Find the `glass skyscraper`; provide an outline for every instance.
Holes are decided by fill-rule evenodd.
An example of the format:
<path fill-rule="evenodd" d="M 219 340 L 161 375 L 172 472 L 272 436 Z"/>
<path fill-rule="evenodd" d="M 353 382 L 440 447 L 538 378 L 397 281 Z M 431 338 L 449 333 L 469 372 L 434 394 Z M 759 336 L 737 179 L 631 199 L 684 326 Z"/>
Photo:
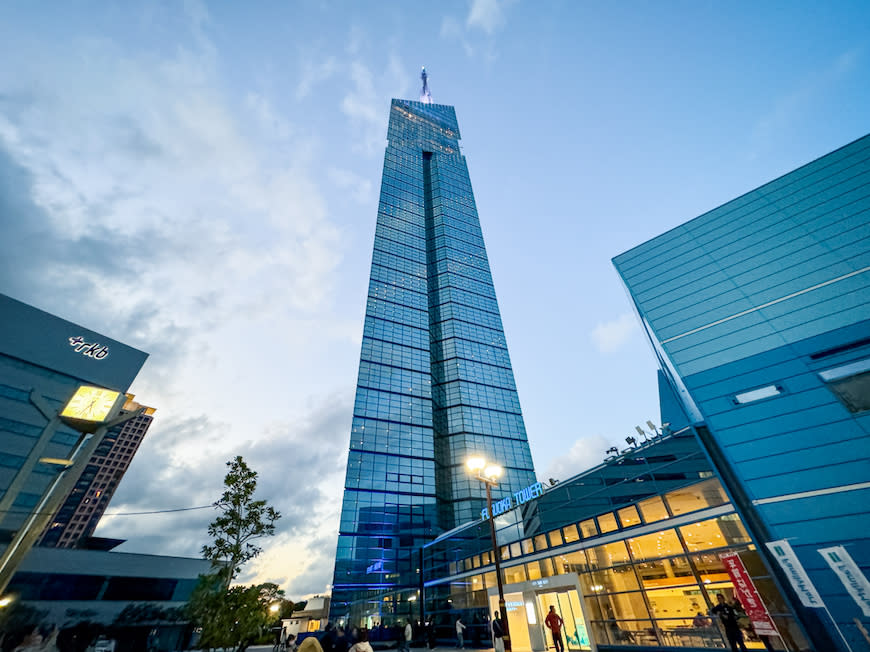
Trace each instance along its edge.
<path fill-rule="evenodd" d="M 482 454 L 506 469 L 497 494 L 502 497 L 533 484 L 536 479 L 466 163 L 459 146 L 459 130 L 453 106 L 396 99 L 392 100 L 368 296 L 334 576 L 331 618 L 390 623 L 396 614 L 407 615 L 420 585 L 420 547 L 442 532 L 479 518 L 486 501 L 483 487 L 466 473 L 463 462 L 472 453 Z"/>

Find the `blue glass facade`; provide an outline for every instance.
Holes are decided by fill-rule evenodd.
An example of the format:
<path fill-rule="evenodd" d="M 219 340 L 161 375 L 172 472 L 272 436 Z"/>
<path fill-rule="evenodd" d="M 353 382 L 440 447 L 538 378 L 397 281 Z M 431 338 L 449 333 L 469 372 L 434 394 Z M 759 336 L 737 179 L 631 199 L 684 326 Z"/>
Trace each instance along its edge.
<path fill-rule="evenodd" d="M 842 544 L 866 575 L 870 573 L 870 135 L 817 160 L 614 258 L 614 263 L 628 289 L 666 377 L 671 384 L 751 528 L 759 541 L 788 539 L 853 650 L 870 650 L 854 619 L 869 621 L 817 550 Z M 820 609 L 803 609 L 803 618 L 812 632 L 829 631 L 831 640 L 816 639 L 819 649 L 847 649 Z"/>
<path fill-rule="evenodd" d="M 376 230 L 333 585 L 332 618 L 378 614 L 380 619 L 398 611 L 390 601 L 365 602 L 376 594 L 420 587 L 419 548 L 439 533 L 478 518 L 486 499 L 482 486 L 464 472 L 464 459 L 475 452 L 503 465 L 505 472 L 498 495 L 507 495 L 535 482 L 534 470 L 465 159 L 459 148 L 459 130 L 453 107 L 402 100 L 392 100 Z"/>
<path fill-rule="evenodd" d="M 80 433 L 63 424 L 58 426 L 44 449 L 34 450 L 48 422 L 30 398 L 33 391 L 51 408 L 57 409 L 66 403 L 80 384 L 92 384 L 125 392 L 146 360 L 147 354 L 100 334 L 32 307 L 4 295 L 0 295 L 0 500 L 4 497 L 32 452 L 40 457 L 68 458 L 80 439 Z M 37 463 L 8 511 L 0 514 L 0 538 L 11 538 L 11 533 L 19 529 L 56 475 L 55 467 Z M 87 355 L 88 349 L 83 344 L 100 344 L 105 355 Z"/>

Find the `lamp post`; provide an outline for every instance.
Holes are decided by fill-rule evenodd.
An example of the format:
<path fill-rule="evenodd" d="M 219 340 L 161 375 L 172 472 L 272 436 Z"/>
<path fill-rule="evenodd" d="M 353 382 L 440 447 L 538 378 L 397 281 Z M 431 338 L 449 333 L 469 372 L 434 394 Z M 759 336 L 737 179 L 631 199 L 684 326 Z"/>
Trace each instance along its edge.
<path fill-rule="evenodd" d="M 511 645 L 505 599 L 504 594 L 499 552 L 492 509 L 491 487 L 499 485 L 497 481 L 503 472 L 503 468 L 499 465 L 487 462 L 484 458 L 477 456 L 466 459 L 466 468 L 476 475 L 474 476 L 485 485 L 487 504 L 487 511 L 490 528 L 492 551 L 497 582 L 499 601 L 499 614 L 502 618 L 503 630 L 503 640 L 505 652 L 511 652 Z"/>

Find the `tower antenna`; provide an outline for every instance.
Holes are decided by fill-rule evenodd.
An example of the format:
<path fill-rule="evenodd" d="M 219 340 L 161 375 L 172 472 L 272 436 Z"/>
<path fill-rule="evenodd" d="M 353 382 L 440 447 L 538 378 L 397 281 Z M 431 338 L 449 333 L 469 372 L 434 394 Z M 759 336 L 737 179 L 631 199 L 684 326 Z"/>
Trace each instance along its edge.
<path fill-rule="evenodd" d="M 420 102 L 427 104 L 432 104 L 433 102 L 429 89 L 428 84 L 428 76 L 424 66 L 421 73 L 422 85 L 422 89 L 420 95 Z"/>

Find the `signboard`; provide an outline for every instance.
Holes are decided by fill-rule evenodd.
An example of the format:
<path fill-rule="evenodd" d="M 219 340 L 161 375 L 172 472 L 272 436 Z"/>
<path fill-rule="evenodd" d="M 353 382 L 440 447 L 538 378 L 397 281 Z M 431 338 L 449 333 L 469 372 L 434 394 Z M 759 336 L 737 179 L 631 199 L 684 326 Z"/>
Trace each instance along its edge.
<path fill-rule="evenodd" d="M 527 502 L 542 495 L 544 491 L 541 483 L 537 482 L 503 499 L 492 504 L 492 512 L 495 517 L 511 509 Z M 486 521 L 489 517 L 488 509 L 484 507 L 481 511 L 481 519 Z"/>
<path fill-rule="evenodd" d="M 815 608 L 826 608 L 818 592 L 815 588 L 790 545 L 786 540 L 777 540 L 765 544 L 785 572 L 787 578 L 804 606 Z"/>
<path fill-rule="evenodd" d="M 763 603 L 738 553 L 733 552 L 719 554 L 721 559 L 735 588 L 736 597 L 742 605 L 757 635 L 770 635 L 779 636 L 778 632 L 766 607 Z"/>
<path fill-rule="evenodd" d="M 865 617 L 870 617 L 870 583 L 857 565 L 842 545 L 817 550 L 838 576 L 849 594 L 857 603 Z"/>

